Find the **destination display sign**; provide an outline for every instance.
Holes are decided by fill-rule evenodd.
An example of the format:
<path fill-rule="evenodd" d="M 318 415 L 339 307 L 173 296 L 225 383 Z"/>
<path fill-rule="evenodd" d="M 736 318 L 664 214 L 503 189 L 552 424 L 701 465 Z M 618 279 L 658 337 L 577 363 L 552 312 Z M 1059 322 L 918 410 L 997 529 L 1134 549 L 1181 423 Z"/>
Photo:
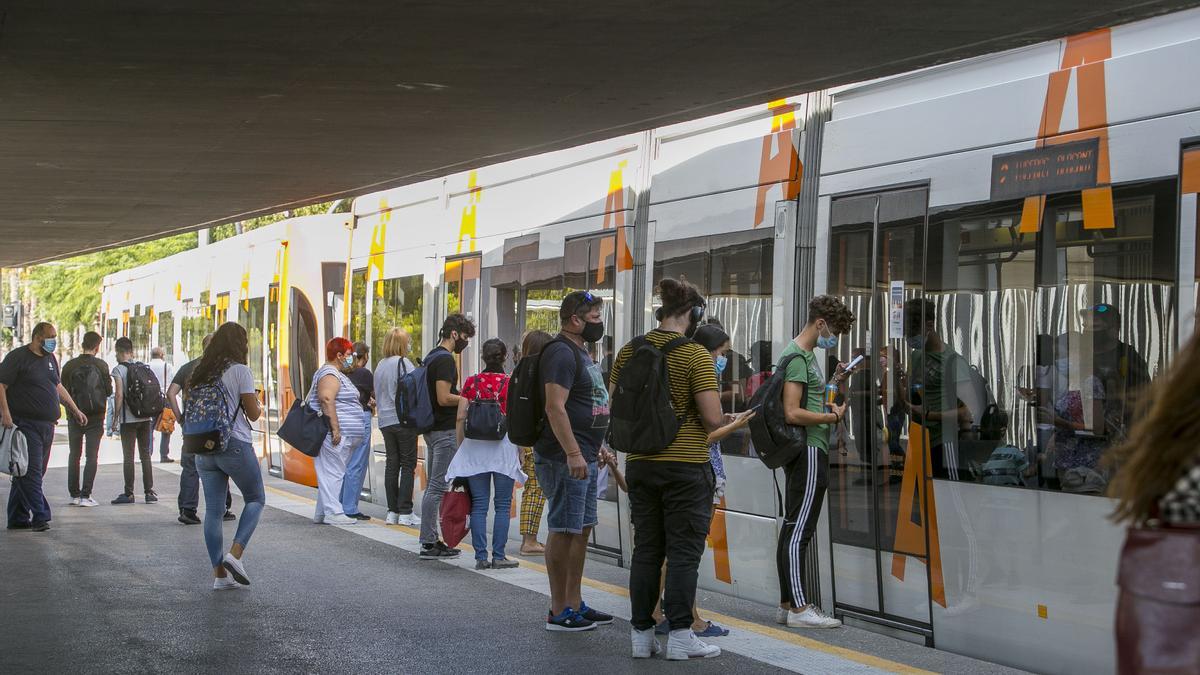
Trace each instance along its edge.
<path fill-rule="evenodd" d="M 1082 190 L 1096 186 L 1099 146 L 1099 139 L 1094 138 L 1085 140 L 993 156 L 992 165 L 991 200 L 1016 199 L 1036 195 Z"/>

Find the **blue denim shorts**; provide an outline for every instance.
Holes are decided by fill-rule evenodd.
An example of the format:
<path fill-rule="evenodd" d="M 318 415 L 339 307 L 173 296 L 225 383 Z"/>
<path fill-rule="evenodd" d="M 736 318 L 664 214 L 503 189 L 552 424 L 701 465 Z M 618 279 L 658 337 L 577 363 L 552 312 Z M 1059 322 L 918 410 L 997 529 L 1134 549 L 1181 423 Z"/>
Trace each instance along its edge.
<path fill-rule="evenodd" d="M 568 465 L 565 461 L 546 460 L 536 455 L 535 470 L 539 485 L 547 500 L 547 522 L 549 532 L 581 534 L 584 528 L 593 527 L 598 523 L 597 508 L 597 462 L 587 462 L 588 475 L 587 479 L 575 479 L 570 476 Z"/>

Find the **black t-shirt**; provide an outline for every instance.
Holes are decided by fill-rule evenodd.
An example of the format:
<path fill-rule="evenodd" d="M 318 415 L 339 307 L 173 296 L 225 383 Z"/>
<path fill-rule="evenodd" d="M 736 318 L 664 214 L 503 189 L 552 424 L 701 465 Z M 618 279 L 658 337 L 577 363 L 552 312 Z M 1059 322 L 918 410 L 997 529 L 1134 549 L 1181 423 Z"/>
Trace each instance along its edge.
<path fill-rule="evenodd" d="M 449 430 L 456 429 L 457 405 L 447 406 L 439 406 L 437 401 L 436 382 L 441 381 L 450 383 L 450 392 L 457 395 L 459 391 L 457 383 L 457 366 L 452 354 L 444 348 L 439 346 L 430 351 L 424 360 L 434 413 L 434 422 L 433 431 Z M 450 354 L 450 358 L 446 358 L 446 354 Z"/>
<path fill-rule="evenodd" d="M 374 389 L 374 381 L 372 371 L 365 367 L 361 367 L 353 370 L 347 376 L 355 386 L 359 393 L 360 403 L 364 411 L 369 411 L 370 409 L 368 402 L 372 398 Z"/>
<path fill-rule="evenodd" d="M 185 388 L 186 382 L 190 375 L 201 359 L 197 358 L 186 363 L 177 370 L 170 384 L 177 385 L 181 390 Z"/>
<path fill-rule="evenodd" d="M 64 383 L 70 383 L 74 372 L 81 368 L 92 368 L 96 370 L 99 376 L 101 392 L 105 400 L 113 394 L 113 383 L 110 373 L 110 368 L 106 362 L 91 354 L 83 354 L 68 361 L 62 366 L 61 379 Z M 88 414 L 89 421 L 88 428 L 100 425 L 104 420 L 105 405 L 97 412 Z M 79 402 L 75 394 L 68 385 L 68 390 L 76 400 L 77 406 Z M 69 422 L 74 424 L 74 420 L 69 418 Z"/>
<path fill-rule="evenodd" d="M 554 383 L 569 389 L 565 405 L 566 412 L 575 438 L 586 461 L 595 462 L 607 430 L 609 419 L 609 395 L 602 376 L 601 366 L 592 361 L 587 351 L 573 344 L 561 340 L 552 342 L 544 349 L 540 362 L 540 373 L 542 384 Z M 565 455 L 547 420 L 541 437 L 533 447 L 541 457 L 558 461 L 565 461 Z"/>
<path fill-rule="evenodd" d="M 0 383 L 7 386 L 6 396 L 11 417 L 35 421 L 57 422 L 60 415 L 60 401 L 57 389 L 60 379 L 59 365 L 55 356 L 48 352 L 39 357 L 26 345 L 9 352 L 0 365 Z"/>

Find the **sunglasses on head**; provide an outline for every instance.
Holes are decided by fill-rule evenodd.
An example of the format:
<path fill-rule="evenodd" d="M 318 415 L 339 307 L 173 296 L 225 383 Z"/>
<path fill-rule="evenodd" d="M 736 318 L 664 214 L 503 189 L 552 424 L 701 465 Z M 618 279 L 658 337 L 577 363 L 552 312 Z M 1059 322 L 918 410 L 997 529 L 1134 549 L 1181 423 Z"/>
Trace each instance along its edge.
<path fill-rule="evenodd" d="M 588 291 L 584 291 L 572 312 L 574 314 L 578 314 L 580 308 L 587 306 L 589 307 L 597 303 L 596 297 Z"/>

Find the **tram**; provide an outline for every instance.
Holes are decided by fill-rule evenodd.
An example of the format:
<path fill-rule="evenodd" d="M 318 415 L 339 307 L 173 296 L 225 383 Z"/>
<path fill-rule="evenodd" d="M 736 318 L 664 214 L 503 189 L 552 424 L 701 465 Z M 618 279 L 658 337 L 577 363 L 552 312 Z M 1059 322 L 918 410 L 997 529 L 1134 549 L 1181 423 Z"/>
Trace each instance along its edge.
<path fill-rule="evenodd" d="M 557 330 L 557 302 L 572 289 L 602 294 L 609 334 L 590 348 L 602 368 L 624 342 L 653 326 L 654 284 L 666 275 L 696 282 L 734 343 L 729 366 L 721 376 L 723 404 L 736 412 L 802 323 L 808 297 L 827 292 L 844 298 L 859 318 L 828 363 L 863 354 L 867 365 L 850 379 L 850 414 L 832 438 L 829 494 L 810 566 L 824 606 L 853 624 L 987 660 L 1042 672 L 1113 672 L 1112 618 L 1121 530 L 1106 519 L 1113 503 L 1102 494 L 1112 471 L 1099 457 L 1126 432 L 1141 387 L 1158 376 L 1193 329 L 1197 295 L 1197 194 L 1200 190 L 1200 88 L 1190 63 L 1200 62 L 1200 9 L 1187 11 L 883 79 L 790 97 L 755 107 L 447 176 L 356 198 L 349 213 L 293 219 L 105 278 L 102 314 L 106 338 L 129 334 L 141 349 L 162 344 L 177 364 L 198 354 L 199 337 L 223 320 L 238 320 L 251 332 L 251 360 L 269 409 L 258 430 L 264 470 L 311 486 L 311 462 L 275 437 L 280 411 L 306 392 L 324 339 L 338 334 L 369 343 L 376 361 L 387 329 L 401 325 L 422 355 L 447 313 L 462 312 L 476 320 L 479 338 L 499 337 L 512 346 L 527 329 Z M 721 444 L 729 485 L 714 517 L 701 571 L 702 587 L 774 605 L 778 600 L 774 555 L 781 506 L 775 481 L 743 434 Z M 600 522 L 591 541 L 593 553 L 627 564 L 631 551 L 627 501 L 612 481 L 600 487 Z M 363 497 L 382 502 L 383 444 L 377 432 Z M 476 343 L 459 357 L 463 377 L 480 370 Z M 921 411 L 937 401 L 956 413 L 937 424 Z"/>

